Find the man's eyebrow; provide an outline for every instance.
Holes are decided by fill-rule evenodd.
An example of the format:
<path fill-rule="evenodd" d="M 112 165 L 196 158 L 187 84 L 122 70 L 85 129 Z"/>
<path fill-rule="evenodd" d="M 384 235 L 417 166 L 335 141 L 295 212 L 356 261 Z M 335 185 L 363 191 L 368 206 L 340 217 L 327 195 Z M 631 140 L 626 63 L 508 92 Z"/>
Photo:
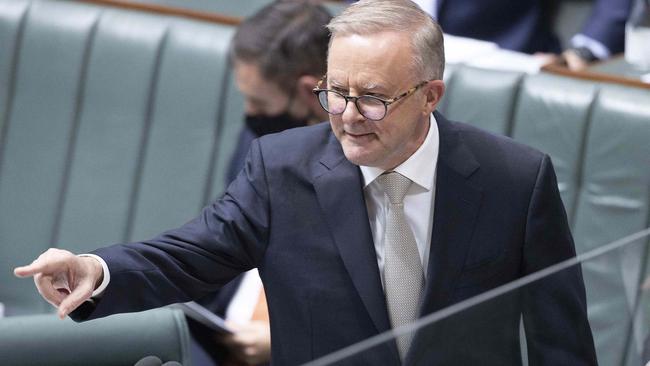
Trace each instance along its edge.
<path fill-rule="evenodd" d="M 337 80 L 332 78 L 328 78 L 328 82 L 330 86 L 334 87 L 341 88 L 345 87 L 343 83 L 338 82 Z"/>
<path fill-rule="evenodd" d="M 390 85 L 379 83 L 373 81 L 370 81 L 363 83 L 360 85 L 361 89 L 365 92 L 369 92 L 384 93 L 390 90 Z"/>
<path fill-rule="evenodd" d="M 367 81 L 359 84 L 360 91 L 365 92 L 384 92 L 388 89 L 383 85 L 379 83 L 372 81 Z M 330 87 L 334 88 L 343 89 L 347 89 L 348 87 L 347 83 L 342 83 L 337 80 L 333 78 L 328 78 L 328 82 Z"/>
<path fill-rule="evenodd" d="M 375 83 L 376 82 L 370 82 L 359 85 L 361 91 L 371 91 L 369 92 L 378 91 L 385 91 L 386 89 L 383 85 Z M 334 88 L 338 88 L 347 89 L 347 85 L 343 83 L 339 83 L 335 80 L 331 80 L 330 82 L 330 86 Z"/>
<path fill-rule="evenodd" d="M 375 82 L 369 81 L 367 82 L 363 83 L 359 86 L 364 90 L 369 91 L 380 89 L 382 89 L 382 86 Z"/>

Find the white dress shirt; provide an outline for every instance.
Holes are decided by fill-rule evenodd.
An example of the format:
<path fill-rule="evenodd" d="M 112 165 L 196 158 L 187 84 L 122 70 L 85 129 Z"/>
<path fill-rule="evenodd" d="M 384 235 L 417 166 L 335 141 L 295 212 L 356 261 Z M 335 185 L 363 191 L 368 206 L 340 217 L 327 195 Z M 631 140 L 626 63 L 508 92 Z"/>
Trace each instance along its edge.
<path fill-rule="evenodd" d="M 257 269 L 253 268 L 245 273 L 233 297 L 227 307 L 225 315 L 226 320 L 233 321 L 243 324 L 248 323 L 252 318 L 263 288 L 262 282 Z"/>
<path fill-rule="evenodd" d="M 100 257 L 96 255 L 92 254 L 80 254 L 79 257 L 90 257 L 95 259 L 101 263 L 103 274 L 103 278 L 101 284 L 93 291 L 89 300 L 90 301 L 102 295 L 108 285 L 110 281 L 110 272 L 108 268 L 107 263 Z"/>
<path fill-rule="evenodd" d="M 430 249 L 435 197 L 435 178 L 439 149 L 439 130 L 434 116 L 430 116 L 430 127 L 424 142 L 408 159 L 393 170 L 413 181 L 403 201 L 406 219 L 413 232 L 422 264 L 425 278 L 426 278 Z M 389 202 L 383 190 L 375 179 L 385 171 L 374 167 L 360 166 L 364 182 L 364 195 L 379 268 L 382 285 L 384 284 L 385 221 Z"/>

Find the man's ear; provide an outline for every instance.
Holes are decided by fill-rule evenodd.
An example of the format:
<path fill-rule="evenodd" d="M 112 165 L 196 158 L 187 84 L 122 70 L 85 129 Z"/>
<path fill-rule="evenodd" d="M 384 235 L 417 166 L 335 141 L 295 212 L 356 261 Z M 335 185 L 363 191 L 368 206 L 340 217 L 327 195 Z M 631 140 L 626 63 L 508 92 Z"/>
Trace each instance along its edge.
<path fill-rule="evenodd" d="M 297 82 L 297 86 L 296 95 L 304 101 L 315 99 L 315 97 L 312 91 L 314 87 L 315 87 L 319 80 L 317 77 L 310 75 L 303 75 L 298 78 Z"/>
<path fill-rule="evenodd" d="M 444 81 L 440 80 L 431 80 L 424 86 L 426 99 L 425 104 L 425 114 L 430 114 L 436 109 L 444 94 L 445 90 L 445 86 Z"/>
<path fill-rule="evenodd" d="M 309 114 L 314 116 L 318 123 L 319 122 L 326 119 L 327 116 L 320 106 L 317 97 L 313 94 L 313 89 L 317 84 L 320 79 L 318 77 L 311 75 L 302 75 L 297 81 L 296 97 L 301 103 L 309 109 Z"/>

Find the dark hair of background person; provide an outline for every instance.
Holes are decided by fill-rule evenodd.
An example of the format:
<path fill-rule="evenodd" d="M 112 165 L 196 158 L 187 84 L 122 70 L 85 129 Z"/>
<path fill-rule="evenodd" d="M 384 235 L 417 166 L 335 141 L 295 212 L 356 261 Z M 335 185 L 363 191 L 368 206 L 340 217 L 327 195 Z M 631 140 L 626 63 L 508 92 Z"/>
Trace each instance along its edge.
<path fill-rule="evenodd" d="M 290 91 L 299 77 L 306 74 L 313 75 L 318 75 L 326 73 L 327 45 L 329 41 L 329 32 L 326 27 L 332 17 L 325 8 L 310 1 L 293 1 L 282 1 L 269 5 L 241 23 L 237 30 L 233 40 L 231 51 L 231 58 L 233 62 L 238 61 L 249 62 L 257 64 L 262 75 L 267 79 L 275 83 L 283 90 Z"/>

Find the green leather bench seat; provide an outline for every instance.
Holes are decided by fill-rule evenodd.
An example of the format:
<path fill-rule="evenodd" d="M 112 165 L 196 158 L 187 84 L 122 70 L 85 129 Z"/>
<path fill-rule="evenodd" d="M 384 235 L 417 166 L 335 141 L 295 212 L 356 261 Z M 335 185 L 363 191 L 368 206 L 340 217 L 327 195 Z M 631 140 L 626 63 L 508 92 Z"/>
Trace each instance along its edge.
<path fill-rule="evenodd" d="M 534 77 L 530 77 L 526 79 L 521 88 L 516 112 L 513 121 L 513 129 L 511 135 L 514 139 L 551 154 L 558 179 L 559 188 L 570 222 L 573 222 L 573 218 L 576 198 L 582 166 L 582 149 L 591 107 L 596 93 L 596 85 L 591 83 L 544 74 Z"/>
<path fill-rule="evenodd" d="M 86 323 L 78 324 L 69 319 L 63 321 L 52 315 L 36 315 L 11 317 L 0 321 L 0 359 L 3 365 L 20 366 L 46 365 L 51 366 L 130 366 L 146 356 L 155 355 L 165 362 L 176 361 L 189 366 L 189 332 L 182 311 L 165 308 L 140 313 L 122 314 Z"/>
<path fill-rule="evenodd" d="M 461 72 L 451 72 L 447 85 L 446 100 L 442 112 L 453 119 L 460 121 L 465 121 L 492 132 L 509 136 L 511 129 L 511 123 L 520 84 L 523 74 L 511 72 L 497 73 L 485 72 L 481 69 L 471 68 L 463 68 Z M 471 96 L 466 94 L 468 90 L 472 90 Z"/>
<path fill-rule="evenodd" d="M 147 238 L 169 227 L 180 225 L 199 212 L 200 208 L 223 190 L 225 169 L 242 122 L 243 102 L 235 90 L 227 57 L 233 27 L 159 15 L 64 1 L 1 0 L 0 5 L 0 49 L 12 51 L 0 54 L 0 81 L 1 110 L 0 118 L 0 273 L 9 274 L 14 266 L 30 261 L 47 247 L 56 246 L 84 253 L 102 244 Z M 27 281 L 4 277 L 0 297 L 8 315 L 44 312 L 50 309 Z"/>
<path fill-rule="evenodd" d="M 585 244 L 584 250 L 588 250 L 648 226 L 650 215 L 649 201 L 650 195 L 650 91 L 648 90 L 608 85 L 601 88 L 593 109 L 588 133 L 586 139 L 582 184 L 577 208 L 579 213 L 574 228 L 574 235 Z"/>
<path fill-rule="evenodd" d="M 650 180 L 650 94 L 648 90 L 608 86 L 602 88 L 594 105 L 585 148 L 582 182 L 576 207 L 577 213 L 573 232 L 577 242 L 582 243 L 582 250 L 592 249 L 649 226 Z M 624 364 L 626 341 L 629 336 L 629 346 L 643 340 L 648 333 L 649 315 L 648 309 L 634 309 L 639 295 L 638 289 L 644 278 L 642 271 L 646 270 L 647 262 L 641 262 L 638 258 L 648 258 L 647 246 L 637 245 L 620 254 L 619 258 L 589 262 L 583 269 L 591 301 L 600 305 L 593 309 L 592 327 L 602 330 L 596 341 L 598 346 L 618 351 L 600 354 L 601 364 L 642 365 L 637 352 L 630 351 Z M 640 311 L 641 319 L 636 318 L 636 325 L 642 327 L 636 335 L 632 334 L 635 311 Z"/>
<path fill-rule="evenodd" d="M 249 0 L 243 1 L 221 0 L 140 0 L 133 0 L 133 2 L 151 5 L 161 5 L 185 9 L 205 13 L 217 13 L 240 18 L 250 16 L 263 7 L 274 1 L 272 0 Z"/>
<path fill-rule="evenodd" d="M 234 87 L 227 55 L 234 27 L 69 1 L 0 0 L 0 49 L 8 51 L 0 53 L 0 273 L 3 273 L 0 300 L 9 318 L 0 320 L 0 360 L 7 365 L 130 365 L 148 354 L 189 364 L 188 336 L 184 317 L 167 309 L 112 317 L 83 324 L 59 321 L 50 315 L 18 315 L 52 312 L 52 307 L 41 299 L 29 280 L 19 280 L 10 275 L 14 266 L 28 262 L 48 247 L 56 246 L 84 253 L 102 244 L 145 238 L 171 226 L 180 225 L 200 211 L 202 206 L 222 191 L 226 166 L 241 126 L 243 102 Z"/>

